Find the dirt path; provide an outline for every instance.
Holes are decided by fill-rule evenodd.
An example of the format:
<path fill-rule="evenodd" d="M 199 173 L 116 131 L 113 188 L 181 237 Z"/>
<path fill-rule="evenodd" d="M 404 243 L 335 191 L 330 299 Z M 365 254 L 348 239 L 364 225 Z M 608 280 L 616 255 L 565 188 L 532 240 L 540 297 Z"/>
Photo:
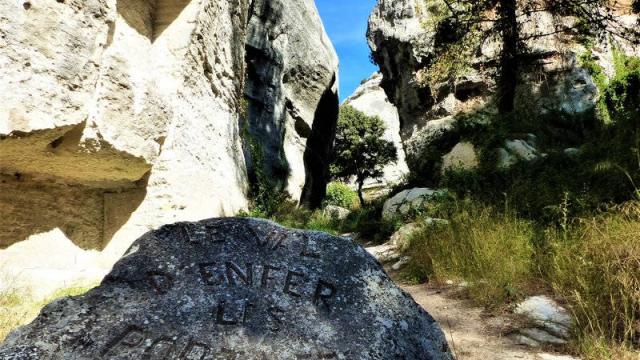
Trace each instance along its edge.
<path fill-rule="evenodd" d="M 471 306 L 464 301 L 452 298 L 453 288 L 441 288 L 437 289 L 424 285 L 413 286 L 401 285 L 403 289 L 412 295 L 416 302 L 426 309 L 440 324 L 452 349 L 454 350 L 458 360 L 510 360 L 514 359 L 533 360 L 572 360 L 576 358 L 555 354 L 540 352 L 518 345 L 508 337 L 500 335 L 509 328 L 510 320 L 505 317 L 484 315 L 482 309 Z"/>

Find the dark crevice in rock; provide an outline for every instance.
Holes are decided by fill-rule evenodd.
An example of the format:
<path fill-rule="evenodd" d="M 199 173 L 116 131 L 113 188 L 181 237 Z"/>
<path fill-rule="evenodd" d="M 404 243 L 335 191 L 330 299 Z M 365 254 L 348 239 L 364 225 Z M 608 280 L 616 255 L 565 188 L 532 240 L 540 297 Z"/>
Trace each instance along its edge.
<path fill-rule="evenodd" d="M 304 159 L 306 175 L 306 179 L 301 198 L 301 203 L 313 209 L 320 207 L 323 200 L 326 194 L 326 186 L 330 179 L 329 167 L 331 154 L 335 137 L 339 107 L 339 101 L 338 94 L 332 89 L 336 81 L 335 73 L 331 84 L 324 92 L 315 112 L 311 134 L 308 140 L 304 155 Z"/>
<path fill-rule="evenodd" d="M 396 39 L 384 37 L 380 32 L 370 32 L 369 37 L 375 41 L 378 50 L 372 53 L 373 61 L 379 65 L 383 78 L 381 85 L 390 101 L 398 108 L 400 116 L 400 126 L 402 131 L 405 124 L 409 124 L 426 113 L 434 104 L 431 88 L 415 86 L 414 73 L 425 66 L 427 59 L 416 59 L 409 44 L 403 43 Z"/>
<path fill-rule="evenodd" d="M 246 101 L 246 123 L 243 141 L 245 145 L 245 157 L 249 179 L 252 187 L 264 186 L 268 184 L 257 184 L 268 179 L 273 190 L 280 191 L 286 189 L 290 170 L 284 150 L 284 145 L 286 126 L 286 113 L 282 83 L 284 64 L 283 56 L 275 49 L 271 40 L 273 27 L 282 21 L 282 11 L 277 3 L 272 3 L 268 1 L 256 0 L 251 2 L 249 17 L 249 24 L 245 44 L 246 79 L 244 93 Z"/>

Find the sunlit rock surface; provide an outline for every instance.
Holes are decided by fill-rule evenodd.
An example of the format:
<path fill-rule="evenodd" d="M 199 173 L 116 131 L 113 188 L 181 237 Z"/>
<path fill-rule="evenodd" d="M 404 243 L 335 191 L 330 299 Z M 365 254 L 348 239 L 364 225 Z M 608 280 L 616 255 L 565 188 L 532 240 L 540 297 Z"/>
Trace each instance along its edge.
<path fill-rule="evenodd" d="M 324 196 L 331 150 L 333 143 L 338 112 L 338 57 L 326 33 L 313 0 L 254 0 L 251 7 L 246 46 L 247 78 L 245 93 L 247 100 L 247 146 L 252 148 L 246 154 L 251 180 L 256 182 L 256 172 L 263 171 L 265 177 L 274 182 L 278 190 L 285 190 L 295 199 L 314 206 L 318 205 Z"/>
<path fill-rule="evenodd" d="M 323 29 L 312 1 L 296 2 L 296 6 L 255 1 L 251 7 L 246 0 L 71 0 L 63 1 L 5 1 L 0 4 L 0 199 L 0 259 L 12 256 L 11 266 L 0 266 L 0 277 L 9 277 L 17 286 L 30 285 L 29 278 L 46 277 L 60 264 L 47 254 L 67 253 L 70 260 L 99 254 L 88 273 L 104 274 L 138 236 L 165 223 L 234 215 L 247 208 L 248 180 L 245 145 L 247 106 L 245 92 L 271 92 L 270 84 L 245 84 L 247 73 L 275 71 L 272 64 L 254 63 L 245 50 L 259 44 L 283 55 L 283 71 L 279 83 L 283 98 L 263 97 L 262 102 L 266 108 L 289 107 L 288 113 L 299 113 L 300 121 L 287 118 L 285 132 L 268 132 L 259 142 L 267 149 L 271 140 L 283 143 L 292 172 L 285 174 L 293 194 L 302 199 L 303 188 L 308 187 L 304 200 L 311 201 L 323 195 L 326 171 L 319 161 L 326 161 L 333 138 L 337 106 L 335 69 L 338 61 Z M 281 8 L 276 19 L 268 18 L 268 6 Z M 294 130 L 298 121 L 309 129 L 303 136 Z M 61 275 L 57 286 L 71 284 L 74 280 Z M 34 257 L 18 256 L 19 249 L 30 249 Z M 20 270 L 29 268 L 31 276 L 23 277 Z M 80 274 L 77 263 L 68 267 Z M 64 235 L 71 245 L 57 240 Z M 57 279 L 51 278 L 50 285 L 55 288 Z M 329 109 L 326 115 L 318 108 Z"/>
<path fill-rule="evenodd" d="M 468 64 L 460 74 L 438 83 L 427 82 L 425 74 L 432 69 L 435 61 L 443 56 L 438 50 L 437 43 L 451 34 L 439 33 L 434 15 L 427 4 L 420 0 L 379 0 L 369 19 L 368 38 L 373 56 L 383 75 L 382 85 L 392 103 L 398 107 L 401 126 L 400 133 L 405 146 L 408 165 L 414 175 L 426 179 L 440 175 L 443 164 L 442 156 L 450 152 L 473 128 L 487 125 L 497 114 L 493 96 L 496 92 L 497 64 L 502 48 L 498 33 L 491 22 L 486 22 L 476 32 L 480 40 L 474 45 L 471 57 L 462 61 Z M 516 96 L 516 111 L 523 116 L 579 116 L 592 110 L 600 97 L 595 79 L 584 67 L 582 58 L 588 51 L 580 37 L 556 31 L 559 24 L 570 27 L 577 19 L 545 11 L 538 11 L 527 14 L 520 12 L 518 18 L 521 35 L 527 49 L 526 58 L 527 64 L 522 66 Z M 602 67 L 608 77 L 614 76 L 614 45 L 624 54 L 640 56 L 639 47 L 615 37 L 615 43 L 605 36 L 593 39 L 592 60 Z M 629 28 L 637 27 L 638 18 L 630 13 L 630 9 L 621 6 L 615 20 Z M 455 126 L 457 120 L 465 116 L 465 126 Z M 559 133 L 577 130 L 569 128 L 559 128 Z M 467 133 L 461 132 L 466 127 Z"/>

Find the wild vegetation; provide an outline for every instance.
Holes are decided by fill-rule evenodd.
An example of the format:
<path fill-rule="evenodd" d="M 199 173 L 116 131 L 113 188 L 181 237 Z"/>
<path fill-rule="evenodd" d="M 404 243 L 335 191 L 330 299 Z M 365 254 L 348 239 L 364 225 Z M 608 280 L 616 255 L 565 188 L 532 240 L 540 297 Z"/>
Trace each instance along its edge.
<path fill-rule="evenodd" d="M 468 198 L 460 200 L 453 199 L 432 204 L 416 217 L 417 222 L 425 217 L 443 217 L 449 219 L 449 225 L 424 225 L 410 236 L 408 252 L 411 256 L 411 261 L 401 274 L 405 280 L 417 282 L 427 281 L 440 282 L 451 280 L 468 283 L 462 290 L 467 297 L 489 309 L 500 310 L 519 299 L 544 292 L 563 299 L 574 316 L 576 341 L 572 349 L 587 359 L 617 359 L 636 345 L 640 334 L 638 318 L 640 305 L 638 289 L 640 285 L 640 248 L 637 242 L 640 231 L 640 202 L 633 201 L 592 214 L 573 218 L 569 214 L 570 204 L 565 201 L 560 204 L 561 211 L 557 224 L 547 224 L 524 218 L 508 207 L 496 208 L 485 203 Z"/>
<path fill-rule="evenodd" d="M 480 165 L 475 171 L 452 170 L 426 184 L 415 174 L 396 190 L 422 185 L 448 188 L 452 196 L 437 198 L 424 208 L 392 221 L 380 220 L 380 202 L 356 204 L 346 185 L 330 184 L 326 203 L 352 209 L 351 214 L 342 220 L 332 218 L 322 211 L 295 210 L 291 207 L 274 213 L 269 217 L 290 226 L 328 231 L 336 234 L 359 233 L 358 239 L 364 242 L 383 242 L 403 223 L 413 222 L 422 224 L 410 237 L 405 253 L 412 259 L 399 274 L 404 281 L 437 283 L 451 280 L 467 284 L 461 289 L 468 298 L 492 311 L 502 311 L 526 296 L 545 293 L 562 300 L 573 316 L 575 339 L 568 348 L 585 359 L 630 359 L 639 357 L 640 334 L 640 206 L 640 61 L 614 49 L 614 76 L 608 80 L 588 49 L 579 61 L 593 75 L 601 97 L 595 109 L 581 114 L 551 113 L 535 116 L 526 107 L 526 96 L 517 99 L 521 107 L 505 113 L 481 111 L 460 115 L 456 124 L 462 140 L 472 142 L 479 149 Z M 517 164 L 508 169 L 497 168 L 496 149 L 508 139 L 523 133 L 536 133 L 538 149 L 548 155 L 531 162 Z M 429 218 L 442 218 L 450 221 L 447 225 L 425 222 Z M 564 150 L 570 147 L 578 148 L 577 154 L 568 155 Z M 478 117 L 487 117 L 491 121 L 478 121 Z"/>
<path fill-rule="evenodd" d="M 449 219 L 449 226 L 424 226 L 411 236 L 408 252 L 412 259 L 402 276 L 411 281 L 442 281 L 452 279 L 468 282 L 463 291 L 469 298 L 490 309 L 502 309 L 523 296 L 544 292 L 564 300 L 574 317 L 576 341 L 572 345 L 574 351 L 586 359 L 637 359 L 640 340 L 640 293 L 640 249 L 637 243 L 640 238 L 640 65 L 637 59 L 614 50 L 615 77 L 607 79 L 588 51 L 582 58 L 582 64 L 594 76 L 601 95 L 599 104 L 594 111 L 578 115 L 557 113 L 535 116 L 525 110 L 499 115 L 500 120 L 478 125 L 477 116 L 496 116 L 482 112 L 462 115 L 457 123 L 463 138 L 479 146 L 481 162 L 475 171 L 449 171 L 437 183 L 458 195 L 453 200 L 433 203 L 410 222 L 430 216 Z M 538 134 L 537 145 L 546 156 L 531 162 L 518 164 L 507 170 L 497 168 L 496 150 L 506 139 L 524 133 Z M 563 150 L 571 146 L 580 146 L 577 155 L 570 156 Z"/>

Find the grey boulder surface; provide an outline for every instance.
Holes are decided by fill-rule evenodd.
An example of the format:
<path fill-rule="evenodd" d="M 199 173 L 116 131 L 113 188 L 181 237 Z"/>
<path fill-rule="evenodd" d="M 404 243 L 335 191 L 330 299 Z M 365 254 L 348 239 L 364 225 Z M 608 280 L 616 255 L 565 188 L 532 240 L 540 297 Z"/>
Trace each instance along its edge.
<path fill-rule="evenodd" d="M 268 221 L 245 218 L 227 218 L 169 225 L 148 233 L 136 241 L 100 285 L 82 296 L 62 299 L 48 305 L 32 323 L 13 332 L 0 348 L 0 359 L 365 359 L 453 359 L 443 333 L 434 319 L 393 283 L 379 264 L 362 247 L 350 240 L 317 232 L 286 229 Z"/>

